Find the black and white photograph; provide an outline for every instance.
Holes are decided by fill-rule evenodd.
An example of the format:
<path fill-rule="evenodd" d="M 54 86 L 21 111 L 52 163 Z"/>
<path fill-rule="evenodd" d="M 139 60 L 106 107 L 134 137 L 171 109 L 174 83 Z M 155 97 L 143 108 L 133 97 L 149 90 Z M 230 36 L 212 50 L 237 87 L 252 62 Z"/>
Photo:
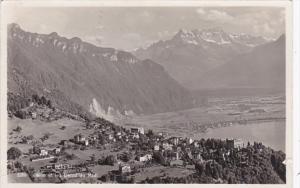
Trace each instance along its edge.
<path fill-rule="evenodd" d="M 254 5 L 228 6 L 203 4 L 188 6 L 179 6 L 175 4 L 168 6 L 144 6 L 140 3 L 136 6 L 104 6 L 71 6 L 34 6 L 21 4 L 5 7 L 6 13 L 2 31 L 6 37 L 1 39 L 6 45 L 1 49 L 5 59 L 6 84 L 5 121 L 5 133 L 6 161 L 4 165 L 8 184 L 75 184 L 261 184 L 287 184 L 288 175 L 287 156 L 291 149 L 288 133 L 292 126 L 290 120 L 290 78 L 287 70 L 291 63 L 287 57 L 290 34 L 287 27 L 289 6 Z"/>

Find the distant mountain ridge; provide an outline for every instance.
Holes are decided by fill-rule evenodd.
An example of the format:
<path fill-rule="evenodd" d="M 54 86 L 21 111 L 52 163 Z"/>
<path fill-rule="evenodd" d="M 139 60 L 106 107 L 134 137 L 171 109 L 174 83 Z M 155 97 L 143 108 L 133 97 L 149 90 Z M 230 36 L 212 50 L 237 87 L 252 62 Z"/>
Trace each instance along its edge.
<path fill-rule="evenodd" d="M 190 93 L 167 74 L 163 67 L 150 60 L 140 60 L 130 53 L 109 48 L 98 47 L 83 41 L 77 38 L 68 39 L 60 36 L 54 32 L 48 35 L 27 32 L 21 29 L 19 25 L 11 23 L 8 27 L 8 90 L 26 95 L 35 92 L 49 95 L 53 97 L 57 104 L 63 104 L 63 100 L 67 99 L 93 113 L 106 118 L 110 120 L 114 117 L 120 115 L 157 113 L 161 112 L 178 110 L 193 107 L 193 99 Z"/>
<path fill-rule="evenodd" d="M 201 45 L 201 42 L 205 42 L 218 44 L 219 45 L 234 44 L 239 44 L 252 47 L 260 45 L 265 43 L 269 41 L 269 40 L 263 37 L 259 36 L 254 36 L 247 34 L 243 33 L 239 34 L 227 33 L 223 30 L 220 28 L 210 28 L 206 29 L 201 29 L 203 30 L 195 29 L 190 31 L 182 29 L 173 37 L 183 39 L 183 42 L 189 43 L 197 45 Z"/>
<path fill-rule="evenodd" d="M 216 68 L 204 74 L 198 83 L 204 88 L 228 88 L 226 89 L 235 88 L 260 88 L 271 89 L 275 91 L 285 91 L 285 65 L 286 60 L 285 49 L 285 35 L 283 34 L 275 41 L 270 42 L 256 47 L 250 52 L 245 54 L 242 54 L 232 59 L 223 65 Z"/>
<path fill-rule="evenodd" d="M 165 67 L 165 68 L 173 78 L 183 85 L 191 89 L 198 89 L 202 87 L 195 83 L 195 80 L 200 80 L 201 75 L 225 63 L 234 57 L 251 51 L 255 47 L 271 41 L 267 39 L 259 36 L 253 36 L 246 34 L 231 34 L 226 32 L 219 28 L 211 28 L 213 29 L 194 30 L 190 31 L 186 30 L 179 30 L 170 40 L 156 42 L 146 48 L 140 48 L 133 52 L 138 57 L 142 59 L 151 59 Z"/>

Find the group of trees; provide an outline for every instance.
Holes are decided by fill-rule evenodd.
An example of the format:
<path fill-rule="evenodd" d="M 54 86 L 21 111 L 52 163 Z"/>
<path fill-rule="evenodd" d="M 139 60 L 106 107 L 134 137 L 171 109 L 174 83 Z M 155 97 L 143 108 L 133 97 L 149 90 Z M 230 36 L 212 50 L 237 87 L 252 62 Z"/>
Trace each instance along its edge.
<path fill-rule="evenodd" d="M 283 163 L 285 157 L 284 153 L 280 152 L 276 152 L 270 149 L 266 148 L 260 153 L 255 153 L 251 154 L 252 158 L 248 165 L 244 166 L 241 166 L 236 163 L 232 163 L 229 165 L 225 163 L 218 163 L 217 161 L 200 163 L 195 163 L 195 168 L 199 177 L 204 178 L 223 179 L 221 180 L 230 183 L 241 183 L 254 184 L 258 183 L 262 184 L 269 183 L 283 183 L 287 180 L 285 179 L 286 175 L 285 166 Z"/>
<path fill-rule="evenodd" d="M 48 132 L 46 133 L 40 138 L 43 143 L 44 141 L 49 139 L 49 137 L 53 134 Z"/>
<path fill-rule="evenodd" d="M 218 178 L 222 177 L 221 170 L 222 172 L 222 166 L 216 162 L 212 161 L 214 162 L 201 163 L 197 163 L 195 164 L 195 168 L 199 175 L 200 176 L 206 176 L 211 177 L 215 179 L 220 179 Z"/>
<path fill-rule="evenodd" d="M 32 95 L 30 99 L 30 97 L 26 97 L 21 95 L 12 93 L 13 92 L 8 92 L 8 96 L 7 94 L 8 100 L 8 110 L 12 112 L 15 112 L 21 109 L 25 108 L 29 106 L 31 102 L 37 103 L 39 105 L 45 105 L 49 107 L 50 109 L 52 106 L 52 101 L 43 96 L 39 97 L 39 95 L 35 94 Z"/>
<path fill-rule="evenodd" d="M 183 177 L 168 177 L 156 176 L 152 178 L 148 178 L 141 182 L 142 183 L 158 184 L 173 183 L 212 183 L 245 184 L 273 184 L 284 183 L 285 178 L 280 178 L 278 176 L 266 161 L 263 160 L 261 166 L 256 166 L 240 168 L 236 166 L 229 168 L 224 168 L 219 164 L 215 162 L 214 163 L 208 162 L 210 163 L 199 163 L 195 164 L 196 173 Z M 274 154 L 273 161 L 274 165 L 276 160 Z M 285 177 L 285 171 L 283 176 Z"/>
<path fill-rule="evenodd" d="M 155 162 L 164 166 L 166 166 L 168 164 L 165 158 L 162 154 L 161 152 L 154 152 L 153 154 L 153 158 L 154 162 Z"/>
<path fill-rule="evenodd" d="M 132 154 L 128 152 L 124 152 L 118 155 L 118 159 L 119 159 L 124 162 L 127 162 L 131 160 L 133 156 L 132 155 Z"/>
<path fill-rule="evenodd" d="M 21 140 L 21 143 L 26 143 L 24 144 L 28 143 L 28 142 L 33 140 L 34 138 L 34 136 L 32 135 L 28 135 L 30 136 L 23 136 Z"/>
<path fill-rule="evenodd" d="M 30 98 L 27 98 L 21 95 L 18 95 L 11 92 L 8 92 L 7 99 L 7 109 L 9 113 L 14 114 L 20 110 L 29 106 L 30 102 Z"/>
<path fill-rule="evenodd" d="M 8 99 L 7 108 L 10 115 L 12 115 L 12 114 L 19 118 L 24 119 L 28 114 L 27 112 L 22 110 L 23 109 L 29 107 L 32 102 L 37 104 L 40 105 L 45 105 L 50 108 L 53 108 L 51 100 L 48 99 L 47 100 L 45 96 L 38 97 L 40 96 L 36 94 L 34 94 L 30 97 L 27 97 L 19 94 L 15 94 L 11 92 L 8 92 Z"/>
<path fill-rule="evenodd" d="M 283 163 L 285 156 L 283 152 L 278 152 L 266 147 L 261 143 L 255 142 L 252 146 L 249 142 L 246 148 L 240 149 L 241 150 L 227 148 L 226 140 L 214 139 L 201 139 L 198 143 L 200 148 L 202 148 L 202 155 L 203 159 L 209 162 L 199 162 L 193 161 L 197 173 L 192 177 L 184 178 L 177 178 L 154 177 L 154 178 L 145 180 L 144 183 L 183 183 L 191 180 L 194 183 L 213 183 L 217 181 L 220 181 L 224 183 L 246 183 L 250 184 L 263 183 L 285 183 L 286 168 Z M 168 165 L 166 158 L 159 152 L 153 152 L 153 162 L 163 165 Z M 229 156 L 224 161 L 223 154 L 224 152 L 229 150 L 231 151 Z M 154 137 L 154 132 L 148 131 L 145 136 Z M 193 145 L 188 146 L 193 150 L 196 149 Z M 208 152 L 213 149 L 213 153 Z"/>
<path fill-rule="evenodd" d="M 43 96 L 39 97 L 39 95 L 35 94 L 33 94 L 32 97 L 32 102 L 37 103 L 39 105 L 45 105 L 49 107 L 50 108 L 52 108 L 52 104 L 51 100 L 48 99 L 47 101 L 46 97 Z"/>
<path fill-rule="evenodd" d="M 274 168 L 274 169 L 283 181 L 286 181 L 286 167 L 283 163 L 283 162 L 285 159 L 285 154 L 282 152 L 274 152 L 271 156 L 271 161 L 272 165 Z"/>
<path fill-rule="evenodd" d="M 98 164 L 101 165 L 108 165 L 113 166 L 116 162 L 116 157 L 112 155 L 107 155 L 109 156 L 103 157 L 102 158 L 98 160 Z"/>
<path fill-rule="evenodd" d="M 213 183 L 213 179 L 211 178 L 201 178 L 196 174 L 192 174 L 184 177 L 166 177 L 156 176 L 152 178 L 147 178 L 140 183 L 155 184 L 181 184 L 198 183 Z"/>
<path fill-rule="evenodd" d="M 7 156 L 8 160 L 14 160 L 19 158 L 22 154 L 21 150 L 15 147 L 11 147 L 7 152 Z"/>

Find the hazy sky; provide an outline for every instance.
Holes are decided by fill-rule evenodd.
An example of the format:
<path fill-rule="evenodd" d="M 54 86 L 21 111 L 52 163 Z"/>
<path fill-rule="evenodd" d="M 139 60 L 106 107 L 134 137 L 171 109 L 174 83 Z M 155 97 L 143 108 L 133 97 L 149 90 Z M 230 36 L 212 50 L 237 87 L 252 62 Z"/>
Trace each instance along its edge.
<path fill-rule="evenodd" d="M 200 8 L 193 7 L 177 8 L 168 7 L 154 8 L 130 8 L 126 7 L 120 8 L 59 8 L 36 8 L 28 7 L 26 8 L 15 8 L 9 16 L 9 22 L 14 22 L 19 24 L 24 29 L 28 31 L 47 34 L 55 31 L 60 35 L 70 38 L 77 36 L 84 40 L 100 46 L 112 47 L 120 49 L 129 50 L 144 46 L 154 41 L 162 39 L 168 39 L 180 29 L 199 29 L 215 27 L 219 27 L 228 32 L 237 33 L 246 33 L 254 35 L 259 35 L 270 38 L 277 38 L 280 34 L 284 33 L 284 8 L 240 8 L 236 7 L 218 8 L 212 8 L 208 7 Z"/>

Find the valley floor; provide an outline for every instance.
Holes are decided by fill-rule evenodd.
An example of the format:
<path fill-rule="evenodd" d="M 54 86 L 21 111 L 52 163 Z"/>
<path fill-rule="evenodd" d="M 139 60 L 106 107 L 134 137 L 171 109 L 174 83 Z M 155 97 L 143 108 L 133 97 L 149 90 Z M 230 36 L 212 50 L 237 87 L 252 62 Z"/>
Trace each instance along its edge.
<path fill-rule="evenodd" d="M 197 139 L 213 137 L 211 138 L 240 138 L 251 142 L 255 141 L 260 141 L 269 146 L 275 149 L 285 151 L 285 98 L 281 95 L 271 95 L 269 96 L 251 97 L 243 96 L 237 97 L 215 98 L 210 99 L 207 105 L 201 107 L 182 111 L 140 116 L 134 116 L 117 122 L 123 126 L 128 127 L 136 126 L 154 130 L 157 132 L 165 133 L 171 136 L 191 137 Z"/>

